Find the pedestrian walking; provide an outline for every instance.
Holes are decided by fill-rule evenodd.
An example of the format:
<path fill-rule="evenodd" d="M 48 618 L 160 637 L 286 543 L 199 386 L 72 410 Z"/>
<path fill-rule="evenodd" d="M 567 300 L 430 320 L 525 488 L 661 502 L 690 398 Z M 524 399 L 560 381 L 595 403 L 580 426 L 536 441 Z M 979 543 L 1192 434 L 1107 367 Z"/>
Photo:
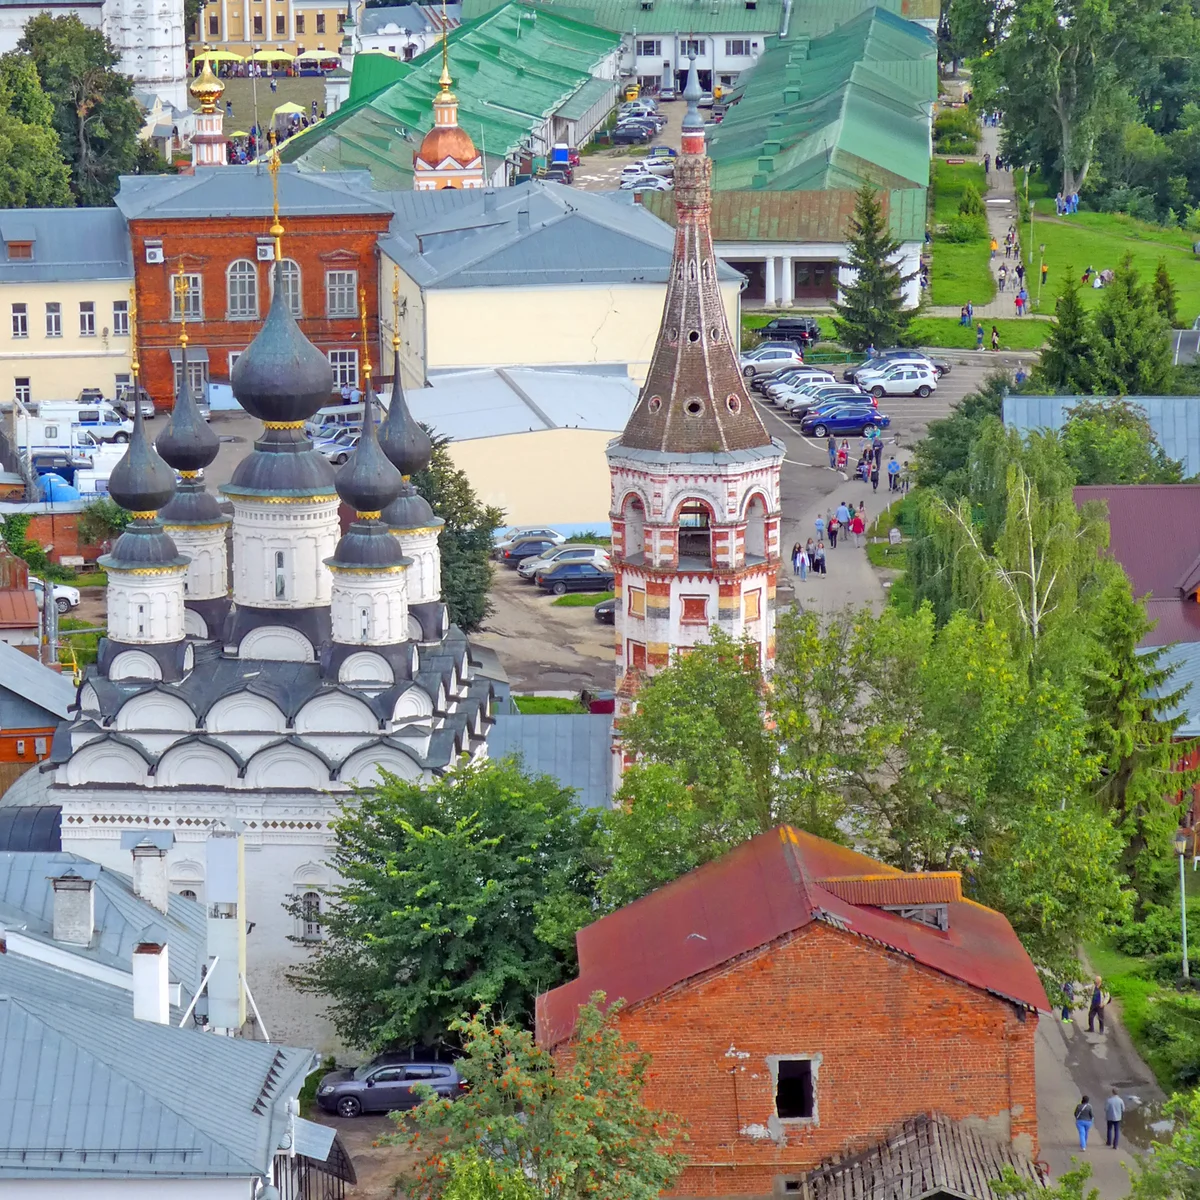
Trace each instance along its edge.
<path fill-rule="evenodd" d="M 815 575 L 819 575 L 823 577 L 826 575 L 826 560 L 824 546 L 823 542 L 819 540 L 816 547 L 812 560 L 812 566 Z"/>
<path fill-rule="evenodd" d="M 840 527 L 844 530 L 851 518 L 852 512 L 852 508 L 843 501 L 838 507 L 835 513 L 837 519 Z"/>
<path fill-rule="evenodd" d="M 967 302 L 968 324 L 974 320 L 974 310 L 972 301 Z"/>
<path fill-rule="evenodd" d="M 1003 292 L 1005 289 L 1005 285 L 1007 274 L 1007 267 L 1002 263 L 998 271 L 998 283 L 999 291 Z"/>
<path fill-rule="evenodd" d="M 1021 314 L 1023 302 L 1019 293 L 1014 298 L 1015 315 L 1019 318 Z"/>
<path fill-rule="evenodd" d="M 983 163 L 985 170 L 985 176 L 990 171 L 991 157 L 989 153 L 985 153 Z"/>
<path fill-rule="evenodd" d="M 1062 1012 L 1062 1021 L 1065 1023 L 1071 1023 L 1072 1018 L 1071 1014 L 1074 1004 L 1075 994 L 1074 990 L 1075 986 L 1073 981 L 1067 980 L 1061 986 L 1061 990 L 1063 995 Z"/>
<path fill-rule="evenodd" d="M 1022 263 L 1018 262 L 1015 268 L 1019 284 L 1023 286 L 1025 269 Z"/>
<path fill-rule="evenodd" d="M 805 549 L 801 546 L 799 555 L 797 557 L 798 571 L 801 582 L 806 582 L 808 570 L 810 564 L 808 555 Z"/>
<path fill-rule="evenodd" d="M 876 458 L 870 470 L 870 480 L 873 492 L 877 492 L 880 475 L 880 460 Z"/>
<path fill-rule="evenodd" d="M 1105 1034 L 1105 1026 L 1104 1011 L 1109 1001 L 1109 996 L 1103 989 L 1101 976 L 1097 975 L 1095 978 L 1089 1005 L 1088 1032 L 1096 1032 L 1094 1025 L 1098 1022 L 1100 1035 Z"/>
<path fill-rule="evenodd" d="M 981 350 L 983 347 L 985 332 L 982 323 L 978 324 L 976 332 L 977 342 L 976 346 L 977 350 Z"/>
<path fill-rule="evenodd" d="M 818 541 L 823 538 L 825 530 L 825 522 L 821 515 L 818 513 L 815 522 L 816 536 Z"/>
<path fill-rule="evenodd" d="M 793 547 L 791 555 L 793 568 L 793 575 L 799 574 L 800 570 L 800 559 L 803 552 L 803 547 L 797 542 Z"/>
<path fill-rule="evenodd" d="M 831 469 L 836 469 L 837 451 L 836 439 L 831 435 L 827 439 L 827 448 L 829 459 L 829 465 Z"/>
<path fill-rule="evenodd" d="M 1074 1114 L 1078 1132 L 1081 1150 L 1086 1150 L 1088 1137 L 1093 1121 L 1093 1112 L 1087 1095 L 1083 1095 L 1080 1102 L 1075 1109 Z"/>
<path fill-rule="evenodd" d="M 991 258 L 994 260 L 998 249 L 998 243 L 995 237 L 993 236 L 990 243 Z"/>
<path fill-rule="evenodd" d="M 964 327 L 970 325 L 970 319 L 967 306 L 963 305 L 961 309 L 960 321 L 959 324 Z"/>
<path fill-rule="evenodd" d="M 1105 1103 L 1106 1125 L 1106 1145 L 1115 1150 L 1118 1149 L 1121 1123 L 1125 1109 L 1124 1101 L 1120 1096 L 1117 1088 L 1113 1087 L 1110 1096 Z"/>
<path fill-rule="evenodd" d="M 837 469 L 844 472 L 847 469 L 849 453 L 847 444 L 844 440 L 837 453 Z"/>
<path fill-rule="evenodd" d="M 882 462 L 883 444 L 882 437 L 877 435 L 873 445 L 874 458 L 876 466 L 880 466 Z"/>
<path fill-rule="evenodd" d="M 998 328 L 993 324 L 991 335 L 991 348 L 993 352 L 997 352 L 999 349 L 999 337 Z"/>
<path fill-rule="evenodd" d="M 1046 279 L 1048 272 L 1048 266 L 1044 263 L 1042 263 L 1040 268 L 1042 285 L 1045 285 Z"/>
<path fill-rule="evenodd" d="M 856 548 L 861 548 L 862 544 L 862 540 L 865 530 L 865 521 L 861 510 L 853 516 L 850 522 L 850 530 L 854 537 Z"/>
<path fill-rule="evenodd" d="M 887 468 L 889 487 L 889 492 L 894 492 L 898 490 L 897 486 L 898 478 L 901 469 L 899 464 L 894 455 L 891 455 L 889 461 Z"/>
<path fill-rule="evenodd" d="M 835 515 L 827 524 L 827 533 L 829 540 L 831 549 L 836 549 L 840 523 Z"/>
<path fill-rule="evenodd" d="M 270 80 L 270 91 L 273 93 L 277 93 L 277 83 L 276 79 L 272 76 Z"/>

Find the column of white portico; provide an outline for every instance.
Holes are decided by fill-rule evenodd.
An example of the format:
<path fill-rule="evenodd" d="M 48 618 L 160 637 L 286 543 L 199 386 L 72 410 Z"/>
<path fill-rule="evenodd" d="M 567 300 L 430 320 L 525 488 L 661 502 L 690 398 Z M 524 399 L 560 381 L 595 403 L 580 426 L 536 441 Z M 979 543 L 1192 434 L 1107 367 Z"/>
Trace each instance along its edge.
<path fill-rule="evenodd" d="M 764 275 L 764 303 L 766 307 L 771 308 L 775 307 L 777 303 L 777 289 L 776 285 L 777 267 L 777 259 L 774 255 L 765 258 Z"/>
<path fill-rule="evenodd" d="M 793 264 L 793 256 L 784 254 L 781 258 L 781 307 L 788 308 L 794 303 L 794 290 L 795 274 Z"/>

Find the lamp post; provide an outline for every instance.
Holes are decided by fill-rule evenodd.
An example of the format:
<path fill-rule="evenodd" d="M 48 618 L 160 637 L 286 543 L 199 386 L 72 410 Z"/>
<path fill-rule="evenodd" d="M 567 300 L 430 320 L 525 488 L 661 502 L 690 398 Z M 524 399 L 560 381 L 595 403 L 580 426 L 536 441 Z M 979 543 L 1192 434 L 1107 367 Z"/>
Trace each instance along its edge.
<path fill-rule="evenodd" d="M 1188 840 L 1188 831 L 1180 827 L 1176 832 L 1174 840 L 1174 847 L 1179 861 L 1182 946 L 1182 972 L 1185 979 L 1190 978 L 1187 942 L 1186 897 L 1184 863 Z"/>

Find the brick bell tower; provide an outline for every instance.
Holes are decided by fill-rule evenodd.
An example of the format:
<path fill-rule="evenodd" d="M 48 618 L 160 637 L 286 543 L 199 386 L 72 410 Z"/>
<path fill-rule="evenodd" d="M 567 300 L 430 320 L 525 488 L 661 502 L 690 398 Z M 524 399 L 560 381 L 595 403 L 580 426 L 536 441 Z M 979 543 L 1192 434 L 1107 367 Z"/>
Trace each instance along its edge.
<path fill-rule="evenodd" d="M 612 484 L 611 514 L 617 603 L 615 622 L 619 712 L 628 711 L 640 677 L 664 668 L 675 655 L 707 640 L 713 627 L 755 643 L 764 675 L 772 670 L 775 652 L 775 589 L 779 563 L 780 473 L 785 446 L 768 435 L 750 398 L 739 367 L 739 342 L 731 335 L 720 293 L 710 226 L 712 165 L 706 154 L 703 122 L 696 104 L 701 95 L 693 57 L 683 97 L 688 103 L 675 175 L 676 238 L 660 330 L 645 383 L 624 432 L 606 449 Z"/>

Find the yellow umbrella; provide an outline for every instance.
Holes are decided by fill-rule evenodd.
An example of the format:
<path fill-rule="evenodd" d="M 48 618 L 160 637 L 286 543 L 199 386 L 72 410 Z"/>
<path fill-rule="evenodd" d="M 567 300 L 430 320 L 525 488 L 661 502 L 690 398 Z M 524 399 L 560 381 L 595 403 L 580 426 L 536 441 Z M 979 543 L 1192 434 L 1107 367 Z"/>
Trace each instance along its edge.
<path fill-rule="evenodd" d="M 193 63 L 214 62 L 240 62 L 245 61 L 242 56 L 230 51 L 220 50 L 214 51 L 207 51 L 194 57 Z"/>
<path fill-rule="evenodd" d="M 282 61 L 285 62 L 290 62 L 294 61 L 294 56 L 281 50 L 258 50 L 249 57 L 251 61 L 270 62 Z"/>
<path fill-rule="evenodd" d="M 234 138 L 243 138 L 251 136 L 248 131 L 234 131 L 227 136 Z"/>
<path fill-rule="evenodd" d="M 299 114 L 303 115 L 308 111 L 302 106 L 293 102 L 287 102 L 274 109 L 272 116 Z"/>

